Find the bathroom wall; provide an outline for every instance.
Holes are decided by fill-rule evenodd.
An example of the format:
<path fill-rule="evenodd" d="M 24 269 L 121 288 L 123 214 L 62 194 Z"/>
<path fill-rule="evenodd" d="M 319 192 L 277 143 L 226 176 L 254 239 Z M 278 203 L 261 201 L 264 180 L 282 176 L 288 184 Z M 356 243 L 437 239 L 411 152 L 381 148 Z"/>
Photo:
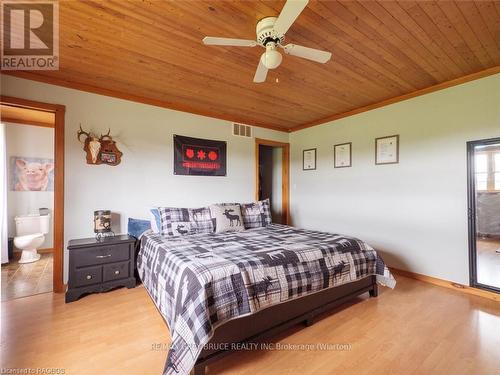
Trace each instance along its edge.
<path fill-rule="evenodd" d="M 14 237 L 16 233 L 15 222 L 14 220 L 15 216 L 33 213 L 38 213 L 38 209 L 42 207 L 49 208 L 52 212 L 54 201 L 54 191 L 13 191 L 12 186 L 12 166 L 10 160 L 12 156 L 29 157 L 52 159 L 54 158 L 54 128 L 6 123 L 6 137 L 9 186 L 7 199 L 8 219 L 8 233 L 9 237 Z M 51 219 L 50 232 L 46 237 L 45 241 L 41 248 L 53 248 L 53 242 L 52 221 Z"/>

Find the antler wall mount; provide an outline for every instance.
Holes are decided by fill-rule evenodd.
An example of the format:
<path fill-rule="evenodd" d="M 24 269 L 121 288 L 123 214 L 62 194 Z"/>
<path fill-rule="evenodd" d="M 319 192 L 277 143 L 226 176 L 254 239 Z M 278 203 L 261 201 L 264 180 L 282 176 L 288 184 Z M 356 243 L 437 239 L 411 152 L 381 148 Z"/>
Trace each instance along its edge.
<path fill-rule="evenodd" d="M 101 134 L 99 137 L 95 134 L 91 132 L 87 132 L 83 130 L 81 124 L 76 136 L 81 143 L 82 141 L 82 135 L 86 137 L 83 141 L 84 146 L 83 149 L 86 153 L 86 160 L 87 164 L 95 165 L 104 164 L 114 166 L 118 165 L 121 161 L 121 157 L 123 154 L 118 148 L 115 142 L 110 135 L 110 128 L 106 134 Z"/>

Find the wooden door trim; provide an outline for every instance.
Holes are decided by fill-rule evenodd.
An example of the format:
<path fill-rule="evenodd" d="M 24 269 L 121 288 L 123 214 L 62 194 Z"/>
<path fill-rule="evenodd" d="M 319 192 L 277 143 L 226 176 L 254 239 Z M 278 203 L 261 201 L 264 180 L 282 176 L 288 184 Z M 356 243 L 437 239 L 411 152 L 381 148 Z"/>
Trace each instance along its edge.
<path fill-rule="evenodd" d="M 65 116 L 65 105 L 47 103 L 1 95 L 0 100 L 1 104 L 41 110 L 55 113 L 54 148 L 54 228 L 53 277 L 53 291 L 57 293 L 61 293 L 65 292 L 65 286 L 63 280 L 64 239 L 64 138 Z"/>
<path fill-rule="evenodd" d="M 16 118 L 1 116 L 1 120 L 2 122 L 6 122 L 24 125 L 29 125 L 43 127 L 52 128 L 56 127 L 54 125 L 50 125 L 46 123 L 29 120 L 27 121 L 20 120 Z"/>
<path fill-rule="evenodd" d="M 262 145 L 282 148 L 282 222 L 288 225 L 290 221 L 289 204 L 289 191 L 290 151 L 290 144 L 285 142 L 281 142 L 257 138 L 255 140 L 255 199 L 259 201 L 259 146 Z"/>

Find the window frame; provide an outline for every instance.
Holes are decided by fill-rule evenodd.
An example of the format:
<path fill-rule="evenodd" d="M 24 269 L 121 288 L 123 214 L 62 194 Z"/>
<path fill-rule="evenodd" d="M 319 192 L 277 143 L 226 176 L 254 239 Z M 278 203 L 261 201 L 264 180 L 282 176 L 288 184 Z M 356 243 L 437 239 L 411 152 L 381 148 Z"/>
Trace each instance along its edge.
<path fill-rule="evenodd" d="M 486 172 L 474 172 L 474 177 L 477 185 L 477 178 L 478 174 L 482 174 L 486 173 L 487 177 L 487 188 L 482 190 L 478 189 L 477 190 L 478 193 L 499 193 L 500 189 L 496 189 L 495 184 L 495 179 L 497 174 L 500 175 L 500 166 L 496 165 L 495 155 L 500 155 L 500 147 L 495 147 L 495 148 L 482 151 L 475 150 L 474 155 L 474 162 L 477 155 L 487 155 L 487 168 Z"/>

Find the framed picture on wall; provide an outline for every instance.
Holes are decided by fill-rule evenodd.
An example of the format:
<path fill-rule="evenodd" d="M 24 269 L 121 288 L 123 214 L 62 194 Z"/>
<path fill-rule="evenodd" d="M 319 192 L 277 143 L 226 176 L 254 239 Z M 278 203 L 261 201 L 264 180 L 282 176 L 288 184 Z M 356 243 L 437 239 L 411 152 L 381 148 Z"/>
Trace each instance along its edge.
<path fill-rule="evenodd" d="M 54 160 L 46 158 L 26 157 L 10 156 L 10 173 L 11 191 L 54 191 Z"/>
<path fill-rule="evenodd" d="M 391 136 L 380 137 L 375 139 L 375 165 L 390 164 L 394 164 L 399 162 L 399 135 L 393 135 Z"/>
<path fill-rule="evenodd" d="M 316 168 L 316 149 L 306 149 L 308 150 L 303 150 L 303 170 L 315 170 Z"/>
<path fill-rule="evenodd" d="M 339 168 L 352 167 L 352 143 L 352 142 L 334 145 L 334 167 Z"/>

